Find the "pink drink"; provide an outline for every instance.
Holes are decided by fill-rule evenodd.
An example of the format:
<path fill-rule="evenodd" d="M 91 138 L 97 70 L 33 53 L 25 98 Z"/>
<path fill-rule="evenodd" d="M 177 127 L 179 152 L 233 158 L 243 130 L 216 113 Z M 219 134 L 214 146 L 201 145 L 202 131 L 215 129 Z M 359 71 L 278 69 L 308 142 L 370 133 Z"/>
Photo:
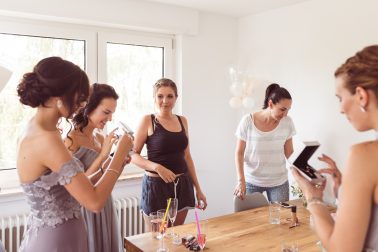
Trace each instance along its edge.
<path fill-rule="evenodd" d="M 206 242 L 206 234 L 197 234 L 197 240 L 199 247 L 200 245 L 201 250 L 203 250 L 205 246 Z"/>

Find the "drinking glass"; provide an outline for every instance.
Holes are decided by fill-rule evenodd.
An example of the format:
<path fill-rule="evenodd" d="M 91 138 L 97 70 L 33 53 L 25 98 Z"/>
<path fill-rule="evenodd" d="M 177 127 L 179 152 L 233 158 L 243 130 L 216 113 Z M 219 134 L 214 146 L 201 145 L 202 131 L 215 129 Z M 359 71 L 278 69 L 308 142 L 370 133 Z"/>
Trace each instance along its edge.
<path fill-rule="evenodd" d="M 197 234 L 197 242 L 202 252 L 205 247 L 207 235 L 207 232 L 208 220 L 202 220 L 204 221 L 200 221 L 200 226 L 201 234 Z"/>
<path fill-rule="evenodd" d="M 157 220 L 156 222 L 158 223 L 157 230 L 157 234 L 156 238 L 158 239 L 162 239 L 160 238 L 162 237 L 160 232 L 159 231 L 161 224 L 164 218 L 165 212 L 167 210 L 163 209 L 161 209 L 157 211 Z"/>
<path fill-rule="evenodd" d="M 160 246 L 157 251 L 158 252 L 168 252 L 169 250 L 169 249 L 164 247 L 164 237 L 167 227 L 168 222 L 166 219 L 165 221 L 163 220 L 161 224 L 159 230 L 159 232 L 161 235 L 160 241 L 161 240 Z"/>
<path fill-rule="evenodd" d="M 275 202 L 271 202 L 269 206 L 269 220 L 270 224 L 280 224 L 280 206 L 279 204 Z"/>
<path fill-rule="evenodd" d="M 158 216 L 157 212 L 151 212 L 149 215 L 150 225 L 150 229 L 152 233 L 152 236 L 156 238 L 157 237 L 159 233 L 159 229 L 162 219 L 158 218 Z"/>
<path fill-rule="evenodd" d="M 178 205 L 178 199 L 176 198 L 172 198 L 171 200 L 170 207 L 168 211 L 168 216 L 171 223 L 171 231 L 169 235 L 170 237 L 174 237 L 177 235 L 174 232 L 174 223 L 177 215 Z"/>

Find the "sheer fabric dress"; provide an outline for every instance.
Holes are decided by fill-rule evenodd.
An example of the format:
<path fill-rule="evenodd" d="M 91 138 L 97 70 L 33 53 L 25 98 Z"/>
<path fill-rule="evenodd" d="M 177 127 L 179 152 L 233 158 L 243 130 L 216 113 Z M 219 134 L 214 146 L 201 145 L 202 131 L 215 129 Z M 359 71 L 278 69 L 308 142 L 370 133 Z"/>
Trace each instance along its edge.
<path fill-rule="evenodd" d="M 84 252 L 88 251 L 87 244 L 87 234 L 84 221 L 80 211 L 81 208 L 78 202 L 69 194 L 64 185 L 71 183 L 71 179 L 79 172 L 84 172 L 83 164 L 75 158 L 63 164 L 59 172 L 49 172 L 32 182 L 21 184 L 31 209 L 28 219 L 28 225 L 20 248 L 20 252 Z"/>

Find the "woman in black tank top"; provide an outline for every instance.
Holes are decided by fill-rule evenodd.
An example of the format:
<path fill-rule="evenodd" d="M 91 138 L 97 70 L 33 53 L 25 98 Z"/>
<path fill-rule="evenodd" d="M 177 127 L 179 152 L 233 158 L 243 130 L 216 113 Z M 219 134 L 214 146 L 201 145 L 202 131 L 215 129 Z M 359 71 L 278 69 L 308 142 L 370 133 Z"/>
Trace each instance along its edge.
<path fill-rule="evenodd" d="M 147 224 L 149 222 L 148 215 L 152 212 L 167 208 L 167 198 L 178 198 L 178 213 L 175 221 L 175 225 L 180 225 L 184 223 L 188 210 L 195 208 L 194 188 L 197 200 L 201 205 L 204 210 L 207 205 L 206 197 L 202 192 L 197 178 L 193 161 L 190 153 L 186 118 L 171 113 L 177 99 L 177 88 L 174 82 L 168 79 L 159 79 L 154 86 L 154 94 L 155 104 L 159 112 L 155 115 L 145 115 L 135 135 L 134 146 L 135 153 L 132 157 L 132 162 L 142 168 L 146 170 L 142 185 L 142 192 L 141 207 Z M 148 159 L 144 158 L 139 154 L 146 143 Z M 149 223 L 146 229 L 149 230 Z M 175 182 L 177 185 L 175 190 Z"/>

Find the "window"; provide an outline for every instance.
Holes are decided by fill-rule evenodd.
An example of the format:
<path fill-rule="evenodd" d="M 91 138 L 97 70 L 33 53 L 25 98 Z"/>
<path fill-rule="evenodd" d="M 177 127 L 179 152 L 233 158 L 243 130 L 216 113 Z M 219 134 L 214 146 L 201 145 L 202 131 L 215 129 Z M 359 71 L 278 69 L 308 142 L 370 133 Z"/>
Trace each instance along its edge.
<path fill-rule="evenodd" d="M 71 61 L 85 69 L 85 42 L 76 40 L 28 36 L 10 34 L 0 34 L 0 57 L 5 63 L 1 63 L 14 71 L 11 79 L 0 93 L 0 151 L 0 168 L 15 168 L 17 141 L 18 136 L 21 134 L 26 122 L 31 118 L 35 111 L 34 109 L 23 105 L 19 102 L 16 90 L 19 81 L 24 73 L 32 70 L 33 66 L 41 59 L 52 55 L 61 57 Z M 8 170 L 0 175 L 0 184 L 3 187 L 14 185 L 18 180 L 16 172 Z"/>
<path fill-rule="evenodd" d="M 142 116 L 154 112 L 153 87 L 154 83 L 160 78 L 170 75 L 170 64 L 172 56 L 172 39 L 165 37 L 147 37 L 139 35 L 131 34 L 120 35 L 120 34 L 99 33 L 99 61 L 104 64 L 99 70 L 99 80 L 112 85 L 120 95 L 117 104 L 117 109 L 113 118 L 113 122 L 121 121 L 126 123 L 134 130 L 136 129 Z M 130 165 L 125 171 L 125 173 L 131 173 L 141 171 L 141 169 Z M 142 150 L 142 155 L 146 155 L 146 150 Z"/>
<path fill-rule="evenodd" d="M 0 169 L 9 169 L 15 167 L 17 138 L 25 124 L 34 113 L 34 109 L 20 105 L 16 91 L 17 85 L 23 73 L 31 71 L 33 66 L 41 59 L 50 56 L 58 56 L 71 61 L 83 68 L 88 74 L 92 83 L 97 82 L 113 85 L 119 95 L 117 110 L 112 121 L 120 120 L 127 123 L 134 131 L 142 115 L 154 112 L 153 106 L 152 87 L 156 80 L 162 77 L 171 75 L 172 49 L 172 40 L 171 36 L 142 35 L 121 30 L 115 30 L 109 33 L 99 32 L 94 28 L 85 27 L 73 28 L 68 25 L 43 25 L 32 23 L 33 29 L 29 29 L 30 23 L 16 26 L 14 22 L 7 23 L 0 20 L 0 63 L 13 70 L 12 78 L 0 93 Z M 0 171 L 0 188 L 13 187 L 19 184 L 16 169 Z M 138 168 L 125 169 L 125 173 L 143 172 Z"/>

